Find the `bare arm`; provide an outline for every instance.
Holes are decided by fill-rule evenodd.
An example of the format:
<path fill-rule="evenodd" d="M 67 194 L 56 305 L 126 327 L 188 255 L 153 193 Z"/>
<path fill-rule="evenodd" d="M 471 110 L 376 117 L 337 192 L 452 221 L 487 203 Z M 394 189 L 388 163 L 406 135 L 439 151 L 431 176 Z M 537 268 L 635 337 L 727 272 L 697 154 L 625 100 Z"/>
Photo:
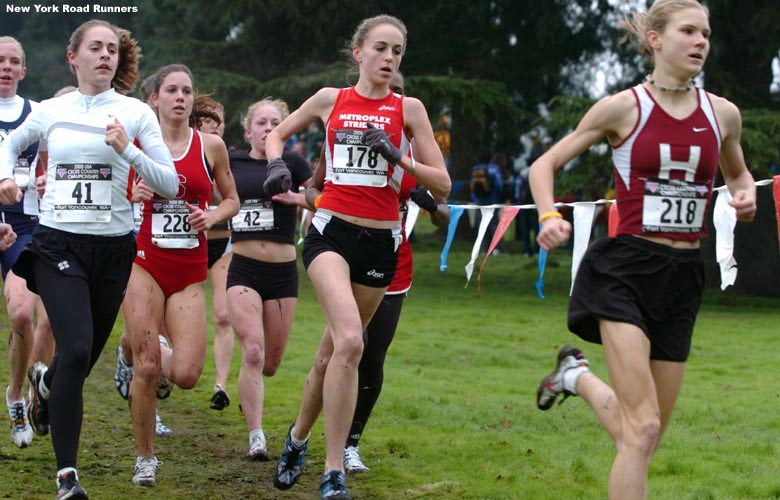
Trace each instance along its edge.
<path fill-rule="evenodd" d="M 213 166 L 213 174 L 216 186 L 221 195 L 222 199 L 214 211 L 197 210 L 190 214 L 190 222 L 195 229 L 202 230 L 208 230 L 215 224 L 226 221 L 238 213 L 240 206 L 233 176 L 229 166 L 229 159 L 226 147 L 222 139 L 214 134 L 201 134 L 208 160 Z"/>
<path fill-rule="evenodd" d="M 604 98 L 595 104 L 583 117 L 574 131 L 562 139 L 533 163 L 529 172 L 529 181 L 535 204 L 540 215 L 555 211 L 553 182 L 554 174 L 575 157 L 583 153 L 591 146 L 607 136 L 612 142 L 619 142 L 625 134 L 629 133 L 637 115 L 635 99 L 630 91 L 626 91 Z M 538 244 L 548 251 L 565 242 L 571 233 L 571 223 L 557 217 L 550 217 L 542 222 L 542 228 L 537 237 Z"/>
<path fill-rule="evenodd" d="M 414 155 L 415 165 L 414 172 L 412 172 L 412 159 L 404 155 L 398 165 L 406 171 L 411 174 L 435 196 L 446 198 L 452 187 L 451 180 L 447 171 L 441 151 L 435 140 L 434 133 L 424 106 L 418 99 L 407 97 L 403 99 L 405 124 L 409 132 L 410 138 L 414 138 Z"/>
<path fill-rule="evenodd" d="M 266 139 L 266 156 L 270 159 L 281 157 L 285 141 L 295 133 L 303 129 L 318 118 L 324 123 L 332 109 L 338 94 L 338 89 L 332 88 L 323 88 L 308 99 L 269 133 Z"/>
<path fill-rule="evenodd" d="M 756 193 L 755 182 L 746 165 L 740 141 L 742 126 L 741 116 L 737 106 L 725 99 L 711 95 L 713 106 L 721 128 L 722 140 L 720 159 L 720 168 L 733 199 L 729 204 L 736 209 L 737 220 L 748 222 L 753 220 L 756 210 Z"/>

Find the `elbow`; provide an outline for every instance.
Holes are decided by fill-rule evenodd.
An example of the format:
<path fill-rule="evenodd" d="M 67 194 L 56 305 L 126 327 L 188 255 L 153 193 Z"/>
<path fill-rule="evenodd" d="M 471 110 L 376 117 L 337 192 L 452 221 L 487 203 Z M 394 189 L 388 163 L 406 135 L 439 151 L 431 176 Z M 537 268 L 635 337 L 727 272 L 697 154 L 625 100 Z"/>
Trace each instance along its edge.
<path fill-rule="evenodd" d="M 229 208 L 228 213 L 228 218 L 231 218 L 238 214 L 240 208 L 240 204 L 237 198 L 231 198 L 223 201 L 223 203 L 227 203 Z"/>

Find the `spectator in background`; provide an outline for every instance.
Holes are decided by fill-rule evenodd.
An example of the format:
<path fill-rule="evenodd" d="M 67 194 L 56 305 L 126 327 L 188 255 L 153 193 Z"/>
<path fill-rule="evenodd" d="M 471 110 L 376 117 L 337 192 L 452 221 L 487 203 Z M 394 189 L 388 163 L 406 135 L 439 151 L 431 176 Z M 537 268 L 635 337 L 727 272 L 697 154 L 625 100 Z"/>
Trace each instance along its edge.
<path fill-rule="evenodd" d="M 438 129 L 434 135 L 436 142 L 440 149 L 448 171 L 450 166 L 451 144 L 451 138 L 449 130 L 449 125 L 450 119 L 449 115 L 442 115 L 438 121 Z"/>
<path fill-rule="evenodd" d="M 478 163 L 471 168 L 471 201 L 476 204 L 485 206 L 503 203 L 503 170 L 495 161 L 498 155 L 492 157 L 486 152 L 482 152 Z M 487 252 L 497 227 L 501 212 L 500 208 L 494 212 L 483 241 L 482 250 Z M 493 251 L 494 256 L 505 253 L 501 241 Z"/>

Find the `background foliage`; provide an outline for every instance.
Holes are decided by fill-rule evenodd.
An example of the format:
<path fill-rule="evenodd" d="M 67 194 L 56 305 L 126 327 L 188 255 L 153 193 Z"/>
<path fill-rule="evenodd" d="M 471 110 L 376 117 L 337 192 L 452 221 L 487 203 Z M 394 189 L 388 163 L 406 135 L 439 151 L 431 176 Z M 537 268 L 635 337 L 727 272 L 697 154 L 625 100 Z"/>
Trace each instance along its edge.
<path fill-rule="evenodd" d="M 452 147 L 450 173 L 455 181 L 466 180 L 481 151 L 504 153 L 509 158 L 526 154 L 522 136 L 534 128 L 556 141 L 573 129 L 587 108 L 601 95 L 633 85 L 652 69 L 631 44 L 621 44 L 617 22 L 628 10 L 651 2 L 641 0 L 451 0 L 444 2 L 345 0 L 336 3 L 319 0 L 106 0 L 101 5 L 136 6 L 136 14 L 16 14 L 5 12 L 0 17 L 0 34 L 14 35 L 26 46 L 29 73 L 20 86 L 20 94 L 41 100 L 73 81 L 64 58 L 69 34 L 82 22 L 93 17 L 104 18 L 132 31 L 143 47 L 142 76 L 149 75 L 162 65 L 178 62 L 191 66 L 200 92 L 212 92 L 227 110 L 226 142 L 242 148 L 241 114 L 251 103 L 266 96 L 283 97 L 293 109 L 322 86 L 347 86 L 347 57 L 342 53 L 360 19 L 385 12 L 402 18 L 408 27 L 408 48 L 401 67 L 407 78 L 407 92 L 425 102 L 434 126 L 442 114 L 450 115 Z M 706 88 L 738 104 L 744 116 L 743 145 L 747 162 L 757 180 L 776 174 L 780 159 L 780 94 L 769 92 L 772 79 L 771 63 L 780 49 L 780 3 L 774 0 L 709 0 L 712 46 L 702 79 Z M 579 158 L 556 183 L 557 194 L 573 193 L 587 200 L 603 198 L 612 175 L 606 140 Z M 452 193 L 452 199 L 468 199 L 467 189 Z M 774 214 L 767 218 L 766 231 L 775 232 Z M 13 5 L 35 5 L 32 0 L 24 0 Z M 757 269 L 766 267 L 762 258 Z"/>

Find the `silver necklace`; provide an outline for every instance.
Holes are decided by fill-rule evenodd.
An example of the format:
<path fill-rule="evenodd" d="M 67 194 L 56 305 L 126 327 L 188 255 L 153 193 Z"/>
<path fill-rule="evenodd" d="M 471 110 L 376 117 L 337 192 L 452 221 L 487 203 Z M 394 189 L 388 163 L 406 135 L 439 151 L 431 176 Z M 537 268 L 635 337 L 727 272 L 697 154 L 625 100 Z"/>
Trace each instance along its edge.
<path fill-rule="evenodd" d="M 653 79 L 651 75 L 646 75 L 645 80 L 653 86 L 664 92 L 673 92 L 678 93 L 690 91 L 694 85 L 691 79 L 686 86 L 680 87 L 669 87 L 658 83 Z"/>

